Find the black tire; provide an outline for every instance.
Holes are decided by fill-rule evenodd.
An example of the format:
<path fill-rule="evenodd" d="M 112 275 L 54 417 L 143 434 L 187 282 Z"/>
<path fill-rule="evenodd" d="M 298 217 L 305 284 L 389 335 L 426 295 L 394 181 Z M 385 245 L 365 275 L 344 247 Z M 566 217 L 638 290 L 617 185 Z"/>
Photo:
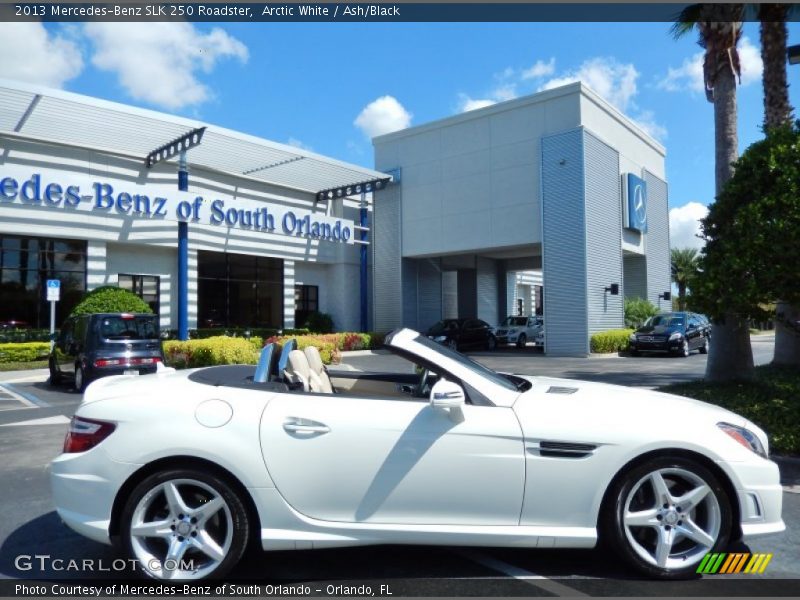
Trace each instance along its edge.
<path fill-rule="evenodd" d="M 497 342 L 495 336 L 491 335 L 490 335 L 487 340 L 485 346 L 487 351 L 493 351 L 495 350 L 497 346 Z"/>
<path fill-rule="evenodd" d="M 636 357 L 640 356 L 640 352 L 638 350 L 634 349 L 630 349 L 629 352 L 630 355 L 634 357 Z"/>
<path fill-rule="evenodd" d="M 630 566 L 649 577 L 659 579 L 686 579 L 696 577 L 696 568 L 708 552 L 718 552 L 726 548 L 731 536 L 733 514 L 729 497 L 716 475 L 699 462 L 688 458 L 663 456 L 655 458 L 632 468 L 620 476 L 609 490 L 600 517 L 601 540 L 612 549 Z M 657 563 L 657 552 L 649 550 L 652 544 L 656 547 L 661 535 L 679 535 L 667 553 L 668 564 L 661 566 Z M 626 526 L 625 516 L 629 504 L 633 509 L 632 514 L 642 511 L 659 511 L 652 524 Z M 700 485 L 705 485 L 709 492 L 694 506 L 680 506 L 680 497 L 690 490 L 700 489 Z M 680 533 L 695 524 L 700 529 L 708 528 L 707 539 L 714 542 L 708 547 Z M 658 473 L 670 493 L 669 508 L 657 497 L 652 477 Z M 689 509 L 690 518 L 686 519 L 685 509 Z"/>
<path fill-rule="evenodd" d="M 517 342 L 517 347 L 520 348 L 525 348 L 527 343 L 527 339 L 526 334 L 523 333 L 519 335 Z"/>
<path fill-rule="evenodd" d="M 707 354 L 709 349 L 709 338 L 705 337 L 702 345 L 700 346 L 699 351 L 702 354 Z"/>
<path fill-rule="evenodd" d="M 90 382 L 87 380 L 85 370 L 81 364 L 77 364 L 75 367 L 74 384 L 75 390 L 79 393 L 83 393 Z"/>
<path fill-rule="evenodd" d="M 134 559 L 139 571 L 150 578 L 161 580 L 159 573 L 166 570 L 155 570 L 147 568 L 152 561 L 146 557 L 151 551 L 157 560 L 167 564 L 166 549 L 168 544 L 180 544 L 185 542 L 188 548 L 182 556 L 184 561 L 191 562 L 196 570 L 177 573 L 175 578 L 192 580 L 217 579 L 223 577 L 239 562 L 248 546 L 250 531 L 249 516 L 242 500 L 230 482 L 214 473 L 195 469 L 169 469 L 149 476 L 136 486 L 126 502 L 121 514 L 121 545 L 128 557 Z M 203 516 L 202 512 L 195 513 L 199 518 L 187 514 L 173 515 L 163 488 L 170 483 L 176 487 L 186 507 L 193 511 L 202 511 L 202 506 L 211 500 L 222 499 L 225 505 Z M 136 536 L 136 542 L 131 534 L 133 521 L 145 513 L 151 521 L 172 520 L 171 533 L 166 531 L 167 541 L 163 541 L 164 536 Z M 210 536 L 224 554 L 224 558 L 216 560 L 189 544 L 193 538 L 202 544 L 204 536 Z M 182 531 L 179 527 L 184 527 L 192 531 Z"/>
<path fill-rule="evenodd" d="M 459 350 L 458 349 L 458 344 L 456 340 L 457 339 L 451 338 L 447 340 L 446 345 L 449 348 L 455 351 Z"/>
<path fill-rule="evenodd" d="M 61 375 L 56 366 L 53 358 L 50 358 L 49 363 L 49 378 L 48 383 L 52 386 L 56 386 L 60 384 L 62 380 Z"/>
<path fill-rule="evenodd" d="M 676 356 L 686 358 L 690 356 L 691 350 L 689 345 L 688 340 L 684 339 L 680 348 L 676 351 Z"/>

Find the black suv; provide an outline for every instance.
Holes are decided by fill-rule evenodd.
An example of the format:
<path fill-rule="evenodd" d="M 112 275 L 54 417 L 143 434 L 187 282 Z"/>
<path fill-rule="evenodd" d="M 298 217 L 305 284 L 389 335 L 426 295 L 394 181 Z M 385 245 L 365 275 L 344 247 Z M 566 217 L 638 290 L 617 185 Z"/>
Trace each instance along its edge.
<path fill-rule="evenodd" d="M 665 352 L 687 357 L 691 351 L 696 349 L 704 354 L 708 352 L 710 337 L 710 327 L 704 316 L 689 312 L 675 312 L 659 314 L 649 318 L 644 325 L 631 334 L 629 341 L 631 355 L 636 355 L 642 352 Z"/>
<path fill-rule="evenodd" d="M 50 378 L 51 384 L 56 384 L 66 377 L 73 378 L 76 391 L 83 392 L 88 384 L 95 379 L 110 375 L 155 373 L 158 362 L 163 362 L 163 357 L 156 314 L 101 313 L 75 316 L 67 319 L 63 324 L 49 359 Z"/>

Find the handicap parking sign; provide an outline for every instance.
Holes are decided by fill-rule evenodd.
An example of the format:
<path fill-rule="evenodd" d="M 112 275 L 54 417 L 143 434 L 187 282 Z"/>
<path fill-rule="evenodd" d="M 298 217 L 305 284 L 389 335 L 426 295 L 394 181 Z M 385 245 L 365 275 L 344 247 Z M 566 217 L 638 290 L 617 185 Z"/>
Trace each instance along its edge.
<path fill-rule="evenodd" d="M 60 301 L 60 280 L 54 279 L 56 280 L 47 280 L 47 301 Z"/>

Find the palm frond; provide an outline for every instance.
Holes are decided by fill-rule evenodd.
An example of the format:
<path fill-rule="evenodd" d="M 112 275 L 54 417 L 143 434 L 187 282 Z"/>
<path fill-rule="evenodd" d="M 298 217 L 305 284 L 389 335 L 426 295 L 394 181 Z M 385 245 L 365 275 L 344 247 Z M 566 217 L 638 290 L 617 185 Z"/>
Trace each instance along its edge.
<path fill-rule="evenodd" d="M 670 29 L 671 35 L 676 39 L 680 38 L 693 31 L 697 23 L 700 19 L 702 10 L 702 4 L 692 4 L 684 7 L 674 18 L 674 22 Z"/>

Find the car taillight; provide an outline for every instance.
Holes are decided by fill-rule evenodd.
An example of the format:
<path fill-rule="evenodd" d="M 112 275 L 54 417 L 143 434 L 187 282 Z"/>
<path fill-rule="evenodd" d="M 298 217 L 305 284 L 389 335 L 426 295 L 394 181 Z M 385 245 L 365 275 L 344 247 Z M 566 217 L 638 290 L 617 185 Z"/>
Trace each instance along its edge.
<path fill-rule="evenodd" d="M 112 359 L 98 359 L 93 362 L 95 367 L 120 366 L 143 365 L 149 365 L 161 362 L 160 357 L 150 357 L 148 358 L 134 358 Z"/>
<path fill-rule="evenodd" d="M 64 442 L 63 453 L 70 453 L 83 452 L 96 446 L 109 436 L 116 428 L 115 423 L 83 418 L 73 416 Z"/>

